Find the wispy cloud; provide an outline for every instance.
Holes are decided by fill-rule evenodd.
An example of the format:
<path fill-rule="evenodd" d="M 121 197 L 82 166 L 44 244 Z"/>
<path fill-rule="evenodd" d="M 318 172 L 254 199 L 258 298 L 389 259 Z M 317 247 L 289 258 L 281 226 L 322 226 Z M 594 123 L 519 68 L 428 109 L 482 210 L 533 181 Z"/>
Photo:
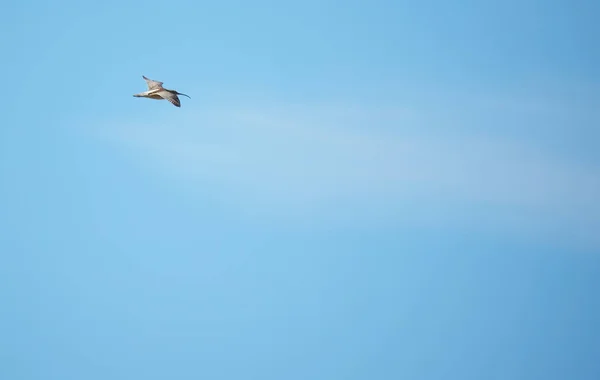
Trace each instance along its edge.
<path fill-rule="evenodd" d="M 112 141 L 136 152 L 145 164 L 163 173 L 202 187 L 206 192 L 212 189 L 233 202 L 259 206 L 265 212 L 318 209 L 334 203 L 389 211 L 399 204 L 440 205 L 487 206 L 499 209 L 505 208 L 540 218 L 556 218 L 578 223 L 589 229 L 600 228 L 600 170 L 518 141 L 492 139 L 481 136 L 449 135 L 439 136 L 426 130 L 425 118 L 416 110 L 391 107 L 385 108 L 286 106 L 256 107 L 215 110 L 192 115 L 180 120 L 102 128 Z M 414 125 L 420 125 L 422 129 L 417 131 Z"/>

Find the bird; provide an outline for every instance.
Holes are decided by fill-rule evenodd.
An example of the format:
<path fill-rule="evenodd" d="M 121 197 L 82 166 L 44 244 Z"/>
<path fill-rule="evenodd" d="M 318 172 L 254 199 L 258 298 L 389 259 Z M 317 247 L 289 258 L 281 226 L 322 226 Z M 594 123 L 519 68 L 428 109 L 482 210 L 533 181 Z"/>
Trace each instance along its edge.
<path fill-rule="evenodd" d="M 177 107 L 181 107 L 181 104 L 178 95 L 182 95 L 187 97 L 191 99 L 188 95 L 178 92 L 174 90 L 167 89 L 162 86 L 163 82 L 152 80 L 143 75 L 142 74 L 142 78 L 147 82 L 148 87 L 148 91 L 141 92 L 133 95 L 135 97 L 142 97 L 159 100 L 165 99 Z"/>

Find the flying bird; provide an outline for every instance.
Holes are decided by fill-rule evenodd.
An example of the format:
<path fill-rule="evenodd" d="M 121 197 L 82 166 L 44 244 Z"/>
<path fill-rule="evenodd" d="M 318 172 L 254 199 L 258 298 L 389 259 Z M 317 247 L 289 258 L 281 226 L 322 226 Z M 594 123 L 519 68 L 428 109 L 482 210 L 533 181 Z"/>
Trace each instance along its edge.
<path fill-rule="evenodd" d="M 187 97 L 191 99 L 188 95 L 172 90 L 166 89 L 162 86 L 164 82 L 155 81 L 150 79 L 143 75 L 142 74 L 143 79 L 147 82 L 148 87 L 148 91 L 147 91 L 132 95 L 135 97 L 142 97 L 159 100 L 166 99 L 176 107 L 180 107 L 181 105 L 178 95 L 182 95 Z"/>

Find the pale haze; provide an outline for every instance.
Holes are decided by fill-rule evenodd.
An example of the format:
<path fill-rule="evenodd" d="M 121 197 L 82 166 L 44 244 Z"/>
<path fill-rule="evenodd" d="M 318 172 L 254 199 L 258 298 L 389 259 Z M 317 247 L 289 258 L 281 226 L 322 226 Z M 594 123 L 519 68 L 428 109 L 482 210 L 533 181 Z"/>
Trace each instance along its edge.
<path fill-rule="evenodd" d="M 265 380 L 600 379 L 600 94 L 599 3 L 595 1 L 326 1 L 108 1 L 98 3 L 23 1 L 3 4 L 0 28 L 2 78 L 0 148 L 0 380 L 256 379 Z M 181 106 L 131 95 L 148 90 L 142 74 L 191 97 L 180 97 Z"/>

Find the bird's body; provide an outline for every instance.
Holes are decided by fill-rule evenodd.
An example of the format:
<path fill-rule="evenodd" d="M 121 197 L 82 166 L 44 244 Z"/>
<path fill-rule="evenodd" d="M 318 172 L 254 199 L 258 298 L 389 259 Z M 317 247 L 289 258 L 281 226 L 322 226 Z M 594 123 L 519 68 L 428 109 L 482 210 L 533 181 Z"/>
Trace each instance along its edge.
<path fill-rule="evenodd" d="M 188 95 L 180 93 L 174 90 L 166 89 L 162 86 L 163 82 L 155 81 L 148 78 L 144 76 L 141 77 L 146 81 L 148 86 L 148 90 L 137 94 L 132 95 L 135 97 L 143 97 L 157 100 L 161 100 L 165 99 L 172 103 L 174 106 L 179 107 L 181 106 L 180 101 L 177 95 L 182 95 L 190 98 Z"/>

